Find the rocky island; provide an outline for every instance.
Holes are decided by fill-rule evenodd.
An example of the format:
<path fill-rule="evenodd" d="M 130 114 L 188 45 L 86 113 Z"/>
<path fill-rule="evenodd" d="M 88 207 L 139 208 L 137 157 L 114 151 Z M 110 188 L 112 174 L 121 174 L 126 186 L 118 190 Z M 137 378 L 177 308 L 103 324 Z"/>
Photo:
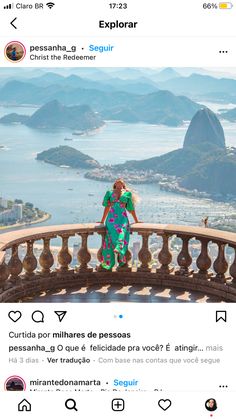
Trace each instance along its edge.
<path fill-rule="evenodd" d="M 100 166 L 99 162 L 94 159 L 88 155 L 85 154 L 71 147 L 67 146 L 58 146 L 60 147 L 55 147 L 37 154 L 36 159 L 58 166 L 63 166 L 70 167 L 76 169 L 80 168 L 83 169 L 90 169 L 99 168 Z"/>

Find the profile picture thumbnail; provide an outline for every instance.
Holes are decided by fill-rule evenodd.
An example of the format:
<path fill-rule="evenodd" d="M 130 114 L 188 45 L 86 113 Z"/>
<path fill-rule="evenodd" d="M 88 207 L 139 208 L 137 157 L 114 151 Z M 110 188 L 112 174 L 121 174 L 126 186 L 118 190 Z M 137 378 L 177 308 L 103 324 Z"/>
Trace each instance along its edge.
<path fill-rule="evenodd" d="M 5 56 L 9 61 L 14 62 L 19 62 L 23 60 L 26 54 L 26 49 L 24 45 L 21 42 L 17 41 L 11 41 L 13 42 L 8 43 L 5 48 Z"/>
<path fill-rule="evenodd" d="M 26 390 L 26 384 L 22 377 L 16 376 L 12 376 L 8 378 L 7 379 L 5 382 L 5 386 L 4 386 L 6 391 L 22 391 Z"/>
<path fill-rule="evenodd" d="M 216 410 L 217 408 L 217 404 L 215 399 L 211 398 L 212 399 L 208 399 L 205 403 L 205 407 L 208 411 L 212 412 Z"/>

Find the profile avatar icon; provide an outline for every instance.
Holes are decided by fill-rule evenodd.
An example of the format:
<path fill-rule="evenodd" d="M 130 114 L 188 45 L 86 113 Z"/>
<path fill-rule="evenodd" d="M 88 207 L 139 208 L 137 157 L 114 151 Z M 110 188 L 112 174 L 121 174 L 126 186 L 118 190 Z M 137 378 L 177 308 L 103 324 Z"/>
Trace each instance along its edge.
<path fill-rule="evenodd" d="M 217 404 L 215 399 L 211 398 L 212 399 L 208 399 L 205 403 L 205 407 L 208 411 L 212 412 L 216 410 L 217 408 Z"/>
<path fill-rule="evenodd" d="M 5 56 L 9 61 L 14 62 L 20 62 L 25 57 L 26 51 L 25 47 L 22 43 L 18 41 L 14 41 L 7 44 L 5 48 Z"/>
<path fill-rule="evenodd" d="M 17 376 L 10 376 L 5 382 L 4 389 L 7 391 L 22 391 L 26 390 L 26 384 L 24 380 L 21 377 Z"/>

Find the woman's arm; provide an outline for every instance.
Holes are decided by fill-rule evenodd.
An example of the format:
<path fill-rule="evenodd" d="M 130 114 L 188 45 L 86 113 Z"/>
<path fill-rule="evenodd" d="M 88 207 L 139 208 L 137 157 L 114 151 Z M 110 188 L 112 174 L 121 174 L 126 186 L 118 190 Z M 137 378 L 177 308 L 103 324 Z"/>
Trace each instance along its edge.
<path fill-rule="evenodd" d="M 138 217 L 137 216 L 135 210 L 132 210 L 128 212 L 132 213 L 131 214 L 133 218 L 135 223 L 139 223 Z"/>
<path fill-rule="evenodd" d="M 102 218 L 100 222 L 102 224 L 104 223 L 107 217 L 109 210 L 111 206 L 110 195 L 110 191 L 107 191 L 104 197 L 102 205 L 105 207 L 104 210 Z"/>
<path fill-rule="evenodd" d="M 104 223 L 108 214 L 110 208 L 108 207 L 110 206 L 108 206 L 104 208 L 103 217 L 102 215 L 101 223 Z"/>
<path fill-rule="evenodd" d="M 132 198 L 132 193 L 130 192 L 128 192 L 128 198 L 126 206 L 127 211 L 131 214 L 133 218 L 135 223 L 139 223 L 141 221 L 139 221 L 135 211 L 135 209 Z"/>

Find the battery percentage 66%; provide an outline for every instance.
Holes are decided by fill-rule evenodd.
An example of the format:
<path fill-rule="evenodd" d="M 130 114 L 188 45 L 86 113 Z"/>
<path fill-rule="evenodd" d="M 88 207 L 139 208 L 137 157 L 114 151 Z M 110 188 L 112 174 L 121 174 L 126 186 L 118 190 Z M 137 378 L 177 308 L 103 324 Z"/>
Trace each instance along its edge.
<path fill-rule="evenodd" d="M 233 3 L 231 2 L 222 2 L 218 3 L 203 3 L 203 9 L 214 10 L 219 9 L 223 10 L 232 9 L 233 5 Z"/>

